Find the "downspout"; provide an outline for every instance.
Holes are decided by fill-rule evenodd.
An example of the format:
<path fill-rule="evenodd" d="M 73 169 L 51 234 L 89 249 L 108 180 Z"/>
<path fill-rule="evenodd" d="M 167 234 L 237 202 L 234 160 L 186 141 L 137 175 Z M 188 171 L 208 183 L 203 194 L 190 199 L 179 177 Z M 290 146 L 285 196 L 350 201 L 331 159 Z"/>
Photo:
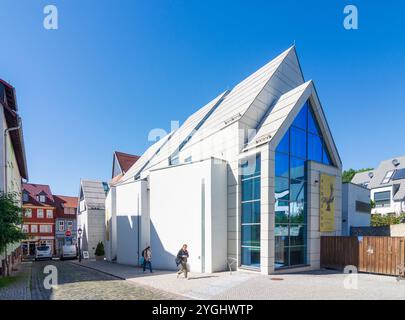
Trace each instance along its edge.
<path fill-rule="evenodd" d="M 21 126 L 21 119 L 22 118 L 18 117 L 18 125 L 17 127 L 7 128 L 4 131 L 4 190 L 3 188 L 5 195 L 7 192 L 7 135 L 8 133 L 13 131 L 20 130 Z"/>

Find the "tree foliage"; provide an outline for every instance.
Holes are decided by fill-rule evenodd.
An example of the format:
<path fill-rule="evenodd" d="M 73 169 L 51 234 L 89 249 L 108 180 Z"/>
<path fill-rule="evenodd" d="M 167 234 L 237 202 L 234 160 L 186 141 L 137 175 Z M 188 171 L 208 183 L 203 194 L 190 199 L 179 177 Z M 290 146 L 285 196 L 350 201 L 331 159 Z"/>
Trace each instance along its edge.
<path fill-rule="evenodd" d="M 102 242 L 100 241 L 97 245 L 95 252 L 95 255 L 98 256 L 103 256 L 105 255 L 104 246 Z"/>
<path fill-rule="evenodd" d="M 393 215 L 388 215 L 372 214 L 371 217 L 371 226 L 375 227 L 388 226 L 403 223 L 405 222 L 405 213 L 403 213 L 399 216 Z"/>
<path fill-rule="evenodd" d="M 15 193 L 5 193 L 1 192 L 0 195 L 0 249 L 2 253 L 7 247 L 7 245 L 18 242 L 25 239 L 25 235 L 21 229 L 22 220 L 21 209 L 17 200 L 19 196 Z"/>
<path fill-rule="evenodd" d="M 343 171 L 342 176 L 342 182 L 345 183 L 351 182 L 351 181 L 356 173 L 364 172 L 373 170 L 373 168 L 365 168 L 356 170 L 351 168 L 350 169 Z"/>

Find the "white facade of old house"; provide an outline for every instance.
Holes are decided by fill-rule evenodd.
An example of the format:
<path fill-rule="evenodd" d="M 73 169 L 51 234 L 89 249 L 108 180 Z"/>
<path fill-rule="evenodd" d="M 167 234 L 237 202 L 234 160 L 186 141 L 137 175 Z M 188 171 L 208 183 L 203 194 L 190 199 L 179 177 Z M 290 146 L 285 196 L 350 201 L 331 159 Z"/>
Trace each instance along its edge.
<path fill-rule="evenodd" d="M 21 202 L 22 179 L 28 179 L 26 162 L 22 123 L 18 118 L 18 108 L 16 102 L 15 90 L 11 86 L 0 81 L 0 191 L 4 191 L 16 193 Z M 18 130 L 13 130 L 13 135 L 18 137 L 19 145 L 15 145 L 11 138 L 11 132 L 6 130 L 19 126 L 20 126 Z M 10 253 L 20 246 L 19 242 L 8 246 L 7 251 Z M 15 123 L 10 127 L 7 121 L 6 114 L 7 112 L 9 118 L 15 119 Z M 15 148 L 19 148 L 20 159 L 16 159 L 18 153 Z M 4 253 L 0 251 L 0 262 L 4 257 Z M 8 90 L 9 94 L 7 95 L 5 90 Z M 14 116 L 10 116 L 11 112 Z M 19 203 L 22 207 L 22 202 Z M 18 161 L 18 160 L 20 160 L 20 166 Z"/>
<path fill-rule="evenodd" d="M 335 202 L 335 231 L 327 234 L 341 235 L 341 162 L 313 83 L 304 80 L 294 47 L 287 50 L 232 89 L 222 93 L 187 119 L 184 124 L 151 146 L 122 178 L 111 189 L 106 206 L 112 209 L 109 230 L 116 230 L 116 238 L 110 236 L 113 242 L 109 247 L 111 260 L 116 255 L 117 262 L 139 264 L 133 255 L 148 245 L 152 246 L 154 267 L 165 269 L 175 269 L 174 258 L 184 242 L 189 245 L 190 257 L 189 261 L 193 271 L 211 272 L 225 270 L 228 258 L 236 259 L 238 268 L 247 268 L 267 274 L 277 272 L 276 240 L 279 236 L 276 231 L 275 162 L 277 147 L 305 106 L 309 104 L 322 137 L 322 146 L 329 155 L 331 164 L 327 165 L 313 161 L 306 161 L 305 169 L 306 203 L 307 226 L 296 226 L 297 236 L 305 229 L 305 257 L 300 258 L 303 262 L 299 267 L 306 270 L 319 268 L 320 252 L 319 203 L 319 187 L 315 181 L 322 172 L 336 177 Z M 251 203 L 259 201 L 260 219 L 250 225 L 244 221 L 246 214 L 241 204 L 243 188 L 248 188 L 249 182 L 243 182 L 241 164 L 252 157 L 259 159 L 261 169 L 255 182 L 260 181 L 260 199 L 252 199 Z M 247 254 L 252 254 L 251 259 L 254 263 L 246 265 Z M 124 222 L 118 221 L 119 216 Z"/>

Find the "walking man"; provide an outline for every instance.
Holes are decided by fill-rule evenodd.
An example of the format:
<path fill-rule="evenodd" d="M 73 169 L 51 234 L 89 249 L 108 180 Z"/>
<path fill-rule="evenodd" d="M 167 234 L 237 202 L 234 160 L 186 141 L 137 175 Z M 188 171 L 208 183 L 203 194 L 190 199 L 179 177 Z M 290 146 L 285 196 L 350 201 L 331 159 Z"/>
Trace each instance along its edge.
<path fill-rule="evenodd" d="M 187 244 L 184 244 L 177 254 L 176 261 L 177 266 L 181 265 L 180 266 L 180 268 L 178 272 L 177 273 L 177 279 L 183 272 L 185 277 L 187 279 L 188 279 L 187 260 L 189 256 L 189 254 L 187 250 Z"/>

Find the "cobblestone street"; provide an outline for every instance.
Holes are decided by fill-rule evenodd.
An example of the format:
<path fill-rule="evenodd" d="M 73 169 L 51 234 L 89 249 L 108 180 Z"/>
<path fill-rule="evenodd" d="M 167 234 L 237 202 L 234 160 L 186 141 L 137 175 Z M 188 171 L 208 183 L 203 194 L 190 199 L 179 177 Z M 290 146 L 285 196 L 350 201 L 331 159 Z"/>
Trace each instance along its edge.
<path fill-rule="evenodd" d="M 26 262 L 21 265 L 21 271 L 18 276 L 18 280 L 11 284 L 9 287 L 0 289 L 0 300 L 14 299 L 21 300 L 118 300 L 133 300 L 174 299 L 178 298 L 176 295 L 167 293 L 156 289 L 140 285 L 124 280 L 93 270 L 79 266 L 68 261 L 40 261 L 36 262 Z M 44 273 L 44 268 L 49 265 L 55 266 L 57 271 L 57 288 L 47 289 L 44 286 L 44 279 L 48 275 Z"/>

